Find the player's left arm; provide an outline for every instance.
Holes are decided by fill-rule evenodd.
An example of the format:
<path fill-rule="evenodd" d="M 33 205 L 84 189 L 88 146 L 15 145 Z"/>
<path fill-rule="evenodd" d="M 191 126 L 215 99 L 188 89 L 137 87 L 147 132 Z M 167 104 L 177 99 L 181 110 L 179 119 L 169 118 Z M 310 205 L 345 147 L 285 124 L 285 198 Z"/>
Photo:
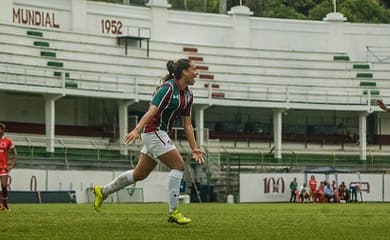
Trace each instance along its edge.
<path fill-rule="evenodd" d="M 184 115 L 183 118 L 184 126 L 183 126 L 186 137 L 192 150 L 192 155 L 195 160 L 199 163 L 201 164 L 205 162 L 203 155 L 203 153 L 205 152 L 198 148 L 195 138 L 193 127 L 191 121 L 191 117 L 186 115 Z"/>
<path fill-rule="evenodd" d="M 15 147 L 13 147 L 9 150 L 11 150 L 13 154 L 13 156 L 12 160 L 8 167 L 9 169 L 10 170 L 14 168 L 16 163 L 17 156 L 17 152 Z"/>

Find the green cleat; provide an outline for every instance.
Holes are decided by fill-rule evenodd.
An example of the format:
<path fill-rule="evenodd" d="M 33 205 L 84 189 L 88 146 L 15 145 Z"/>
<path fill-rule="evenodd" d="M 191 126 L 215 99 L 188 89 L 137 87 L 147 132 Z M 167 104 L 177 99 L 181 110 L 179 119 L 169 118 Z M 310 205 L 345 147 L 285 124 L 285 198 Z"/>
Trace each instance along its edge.
<path fill-rule="evenodd" d="M 103 187 L 99 186 L 94 186 L 93 188 L 93 192 L 95 196 L 94 205 L 93 203 L 94 208 L 98 213 L 99 211 L 99 210 L 104 200 L 104 197 L 102 191 Z"/>
<path fill-rule="evenodd" d="M 180 225 L 185 225 L 191 222 L 191 219 L 185 217 L 181 214 L 179 210 L 176 209 L 175 211 L 170 214 L 169 214 L 168 218 L 168 222 L 171 223 L 176 223 Z"/>

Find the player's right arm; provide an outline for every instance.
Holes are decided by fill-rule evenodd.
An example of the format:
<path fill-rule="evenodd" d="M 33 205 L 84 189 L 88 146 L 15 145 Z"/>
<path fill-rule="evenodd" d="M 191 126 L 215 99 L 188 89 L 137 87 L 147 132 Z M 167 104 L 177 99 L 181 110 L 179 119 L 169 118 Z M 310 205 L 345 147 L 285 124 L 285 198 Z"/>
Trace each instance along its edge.
<path fill-rule="evenodd" d="M 9 170 L 13 169 L 16 163 L 17 156 L 17 152 L 15 147 L 12 147 L 11 150 L 13 154 L 13 157 L 11 162 L 8 167 Z"/>
<path fill-rule="evenodd" d="M 165 103 L 170 97 L 172 93 L 172 89 L 168 84 L 164 84 L 156 91 L 152 98 L 151 103 L 148 110 L 141 119 L 135 128 L 130 132 L 129 132 L 125 138 L 125 142 L 126 144 L 130 144 L 134 141 L 139 141 L 140 139 L 140 134 L 142 130 L 158 112 L 161 105 Z"/>
<path fill-rule="evenodd" d="M 139 141 L 140 139 L 140 134 L 145 125 L 157 114 L 158 110 L 157 106 L 150 104 L 148 111 L 145 113 L 135 128 L 130 132 L 129 132 L 125 138 L 125 142 L 126 144 L 130 144 L 134 141 Z"/>
<path fill-rule="evenodd" d="M 383 101 L 378 99 L 378 100 L 375 101 L 378 106 L 383 110 L 387 112 L 389 112 L 390 110 L 384 103 Z"/>

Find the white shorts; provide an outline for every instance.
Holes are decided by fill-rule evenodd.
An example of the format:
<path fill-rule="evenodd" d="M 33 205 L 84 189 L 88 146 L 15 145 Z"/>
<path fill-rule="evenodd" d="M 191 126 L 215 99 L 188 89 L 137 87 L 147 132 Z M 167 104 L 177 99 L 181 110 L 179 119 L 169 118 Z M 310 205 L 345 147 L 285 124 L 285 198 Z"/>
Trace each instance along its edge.
<path fill-rule="evenodd" d="M 144 145 L 141 150 L 141 153 L 145 154 L 152 158 L 152 159 L 157 160 L 158 157 L 172 150 L 176 149 L 176 148 L 173 142 L 165 131 L 153 131 L 155 132 L 143 133 L 141 135 L 142 140 L 144 144 Z"/>

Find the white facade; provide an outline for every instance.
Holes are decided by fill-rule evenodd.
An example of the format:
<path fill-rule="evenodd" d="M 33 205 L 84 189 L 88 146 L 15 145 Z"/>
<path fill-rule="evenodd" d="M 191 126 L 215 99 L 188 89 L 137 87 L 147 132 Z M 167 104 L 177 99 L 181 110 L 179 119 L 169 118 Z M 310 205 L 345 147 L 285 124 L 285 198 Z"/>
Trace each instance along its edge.
<path fill-rule="evenodd" d="M 45 102 L 37 97 L 13 96 L 0 92 L 0 104 L 15 97 L 16 110 L 7 107 L 3 117 L 4 121 L 18 121 L 26 118 L 30 122 L 46 122 L 48 131 L 53 132 L 54 124 L 92 125 L 93 119 L 101 119 L 102 106 L 97 103 L 71 99 L 67 97 L 114 99 L 116 101 L 147 102 L 158 84 L 167 59 L 188 58 L 190 53 L 184 51 L 184 47 L 194 47 L 199 51 L 191 55 L 205 59 L 197 64 L 207 66 L 208 70 L 200 70 L 200 78 L 192 89 L 196 97 L 194 103 L 201 109 L 207 106 L 219 106 L 275 109 L 282 112 L 291 109 L 308 110 L 353 111 L 361 116 L 358 121 L 365 123 L 365 114 L 379 110 L 371 103 L 377 96 L 370 96 L 371 90 L 380 90 L 380 98 L 390 103 L 390 69 L 387 62 L 368 61 L 367 46 L 382 47 L 387 45 L 390 34 L 390 24 L 353 24 L 328 17 L 323 21 L 308 21 L 262 18 L 252 17 L 251 10 L 243 6 L 233 7 L 227 15 L 187 12 L 171 10 L 166 0 L 151 1 L 144 7 L 138 7 L 80 0 L 58 0 L 54 1 L 40 0 L 27 1 L 17 0 L 3 0 L 0 4 L 1 43 L 0 48 L 0 67 L 4 73 L 0 75 L 0 87 L 7 91 L 29 93 L 36 95 L 50 95 Z M 123 44 L 119 46 L 116 38 L 120 36 L 150 37 L 150 56 L 146 57 L 144 40 L 142 49 L 136 48 L 137 42 L 129 43 L 132 47 L 126 57 Z M 73 84 L 78 84 L 76 89 L 66 88 L 66 78 L 53 77 L 53 70 L 69 73 Z M 43 49 L 57 53 L 55 58 L 63 67 L 48 67 L 50 57 L 41 57 Z M 388 133 L 388 120 L 378 122 L 382 134 Z M 360 71 L 353 68 L 355 63 L 369 64 L 370 69 Z M 374 79 L 358 79 L 357 73 L 373 73 Z M 27 36 L 26 32 L 32 29 L 43 33 L 43 37 Z M 51 45 L 47 48 L 34 45 L 40 39 Z M 334 61 L 334 56 L 347 56 L 351 61 Z M 365 146 L 361 146 L 361 159 L 366 160 Z M 26 101 L 32 103 L 30 108 L 23 107 Z M 278 147 L 276 158 L 279 158 L 282 148 Z M 111 102 L 110 108 L 118 106 Z M 53 151 L 53 147 L 48 147 L 47 151 Z M 283 122 L 278 120 L 279 129 Z M 360 133 L 365 132 L 365 128 L 361 128 Z M 212 85 L 219 86 L 214 90 Z M 121 135 L 125 132 L 122 126 Z M 123 122 L 127 120 L 120 116 Z M 45 118 L 45 114 L 52 117 Z"/>
<path fill-rule="evenodd" d="M 390 34 L 390 26 L 386 24 L 359 24 L 335 21 L 308 21 L 262 18 L 252 17 L 249 9 L 243 9 L 244 13 L 230 10 L 230 15 L 199 13 L 170 10 L 168 3 L 164 6 L 150 4 L 144 7 L 138 7 L 80 0 L 69 1 L 65 0 L 48 1 L 42 0 L 25 1 L 19 0 L 2 0 L 1 5 L 1 23 L 18 24 L 32 27 L 49 28 L 56 30 L 105 35 L 123 35 L 127 33 L 127 27 L 133 26 L 150 28 L 152 32 L 151 39 L 155 41 L 174 42 L 191 44 L 232 47 L 238 46 L 242 48 L 267 49 L 279 49 L 299 51 L 310 51 L 341 52 L 346 53 L 355 61 L 365 61 L 367 56 L 366 46 L 388 46 L 388 38 Z M 23 22 L 23 16 L 37 12 L 42 16 L 50 16 L 44 23 L 37 25 L 32 20 Z M 53 27 L 54 23 L 59 27 Z"/>

